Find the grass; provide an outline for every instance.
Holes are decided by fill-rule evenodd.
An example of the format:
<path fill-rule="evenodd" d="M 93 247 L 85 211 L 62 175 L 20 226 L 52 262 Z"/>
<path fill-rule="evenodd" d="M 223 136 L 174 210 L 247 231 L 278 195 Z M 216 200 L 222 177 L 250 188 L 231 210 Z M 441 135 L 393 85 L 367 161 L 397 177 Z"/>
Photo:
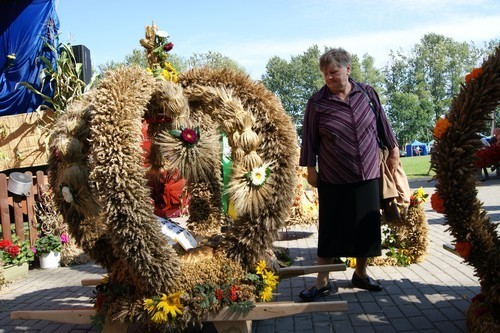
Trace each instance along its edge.
<path fill-rule="evenodd" d="M 425 156 L 405 157 L 400 158 L 403 168 L 406 174 L 408 179 L 412 179 L 426 177 L 430 177 L 434 175 L 434 170 L 429 173 L 430 163 L 430 155 L 423 155 Z"/>

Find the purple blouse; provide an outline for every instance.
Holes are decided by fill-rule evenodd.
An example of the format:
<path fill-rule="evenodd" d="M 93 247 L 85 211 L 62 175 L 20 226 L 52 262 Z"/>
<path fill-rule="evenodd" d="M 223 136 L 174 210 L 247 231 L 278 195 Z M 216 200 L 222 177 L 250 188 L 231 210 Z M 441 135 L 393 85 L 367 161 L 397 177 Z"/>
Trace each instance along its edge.
<path fill-rule="evenodd" d="M 299 165 L 304 166 L 315 167 L 318 160 L 318 171 L 321 182 L 336 184 L 343 184 L 378 178 L 380 177 L 376 118 L 367 98 L 357 85 L 363 86 L 370 97 L 377 111 L 380 115 L 378 137 L 389 148 L 395 147 L 397 143 L 394 133 L 382 108 L 377 94 L 371 86 L 361 83 L 356 83 L 351 78 L 352 89 L 345 102 L 332 93 L 325 85 L 309 99 L 304 117 L 300 158 Z"/>

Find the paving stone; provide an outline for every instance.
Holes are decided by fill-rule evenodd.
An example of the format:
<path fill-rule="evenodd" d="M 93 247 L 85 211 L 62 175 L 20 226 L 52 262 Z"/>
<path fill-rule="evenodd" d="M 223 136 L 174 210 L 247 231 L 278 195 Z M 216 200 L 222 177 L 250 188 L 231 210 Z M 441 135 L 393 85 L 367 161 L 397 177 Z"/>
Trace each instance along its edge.
<path fill-rule="evenodd" d="M 446 333 L 467 332 L 465 314 L 472 298 L 480 292 L 480 287 L 473 268 L 465 263 L 463 259 L 442 248 L 443 244 L 449 244 L 453 241 L 444 222 L 444 216 L 433 211 L 428 201 L 424 206 L 429 226 L 429 252 L 423 262 L 405 267 L 368 267 L 368 273 L 383 283 L 384 290 L 377 293 L 352 288 L 350 280 L 354 269 L 330 273 L 330 279 L 339 289 L 338 293 L 321 299 L 316 302 L 344 300 L 348 302 L 348 311 L 333 313 L 310 313 L 253 322 L 252 333 L 350 333 L 365 332 L 388 333 Z M 62 267 L 52 270 L 30 269 L 28 276 L 20 279 L 0 290 L 0 333 L 16 333 L 20 332 L 47 333 L 61 332 L 68 333 L 98 333 L 91 325 L 75 325 L 36 320 L 10 320 L 10 312 L 14 310 L 29 310 L 52 309 L 91 306 L 90 298 L 93 294 L 93 287 L 81 286 L 81 279 L 100 278 L 106 273 L 99 265 L 85 264 L 71 267 Z M 316 264 L 317 226 L 295 226 L 282 231 L 274 245 L 289 248 L 295 266 Z M 500 222 L 500 176 L 488 180 L 488 185 L 478 187 L 478 197 L 484 204 L 492 221 Z M 281 280 L 274 301 L 298 301 L 299 292 L 315 283 L 316 274 Z M 433 183 L 413 181 L 409 185 L 415 189 L 422 185 L 426 193 L 434 193 Z"/>

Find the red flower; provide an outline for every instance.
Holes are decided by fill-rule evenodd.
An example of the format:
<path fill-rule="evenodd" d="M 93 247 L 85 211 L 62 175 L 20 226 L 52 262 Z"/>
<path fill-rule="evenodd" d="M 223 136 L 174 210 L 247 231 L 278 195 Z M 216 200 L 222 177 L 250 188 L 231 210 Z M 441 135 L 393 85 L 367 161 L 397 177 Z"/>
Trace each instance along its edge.
<path fill-rule="evenodd" d="M 431 197 L 431 206 L 436 212 L 441 213 L 445 213 L 445 209 L 443 200 L 440 198 L 437 192 L 434 192 Z"/>
<path fill-rule="evenodd" d="M 466 83 L 469 83 L 474 80 L 479 78 L 482 74 L 483 72 L 482 68 L 474 68 L 470 73 L 466 75 L 465 80 Z"/>
<path fill-rule="evenodd" d="M 238 289 L 236 285 L 232 285 L 230 288 L 230 295 L 229 297 L 230 301 L 236 301 L 237 299 L 237 291 Z"/>
<path fill-rule="evenodd" d="M 188 128 L 186 128 L 182 130 L 181 134 L 181 138 L 185 143 L 192 144 L 196 143 L 198 140 L 198 136 L 196 132 L 192 129 Z"/>
<path fill-rule="evenodd" d="M 5 249 L 12 245 L 12 242 L 9 240 L 1 240 L 0 243 L 0 249 Z"/>
<path fill-rule="evenodd" d="M 10 245 L 10 246 L 6 248 L 6 250 L 11 256 L 12 257 L 16 257 L 20 252 L 20 247 L 17 245 Z"/>
<path fill-rule="evenodd" d="M 224 297 L 223 290 L 219 289 L 215 291 L 215 296 L 217 300 L 221 301 L 223 298 Z"/>
<path fill-rule="evenodd" d="M 164 45 L 164 49 L 167 53 L 168 52 L 173 49 L 174 45 L 172 42 L 170 42 Z"/>
<path fill-rule="evenodd" d="M 471 248 L 471 244 L 468 242 L 457 242 L 455 245 L 455 249 L 459 254 L 461 257 L 466 258 L 469 256 Z"/>

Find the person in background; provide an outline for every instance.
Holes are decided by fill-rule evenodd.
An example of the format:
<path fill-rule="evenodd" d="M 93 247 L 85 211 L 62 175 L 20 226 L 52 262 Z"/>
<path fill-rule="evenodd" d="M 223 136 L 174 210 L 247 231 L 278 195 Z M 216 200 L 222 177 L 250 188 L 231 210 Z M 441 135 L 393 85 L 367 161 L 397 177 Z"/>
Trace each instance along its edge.
<path fill-rule="evenodd" d="M 307 180 L 310 185 L 318 188 L 319 204 L 319 221 L 317 259 L 318 265 L 331 264 L 337 257 L 355 257 L 357 263 L 351 282 L 354 287 L 378 292 L 383 289 L 379 282 L 367 275 L 368 257 L 381 256 L 381 227 L 379 181 L 380 174 L 378 137 L 390 151 L 389 164 L 391 172 L 395 172 L 399 162 L 399 148 L 392 129 L 382 108 L 377 94 L 373 88 L 367 84 L 355 82 L 350 76 L 351 68 L 351 56 L 343 48 L 327 50 L 319 59 L 319 68 L 326 84 L 308 100 L 304 117 L 300 161 L 299 165 L 307 167 Z M 329 272 L 320 272 L 313 286 L 299 293 L 299 297 L 305 301 L 311 301 L 334 292 L 329 280 Z M 370 99 L 374 105 L 376 112 L 369 106 Z"/>

